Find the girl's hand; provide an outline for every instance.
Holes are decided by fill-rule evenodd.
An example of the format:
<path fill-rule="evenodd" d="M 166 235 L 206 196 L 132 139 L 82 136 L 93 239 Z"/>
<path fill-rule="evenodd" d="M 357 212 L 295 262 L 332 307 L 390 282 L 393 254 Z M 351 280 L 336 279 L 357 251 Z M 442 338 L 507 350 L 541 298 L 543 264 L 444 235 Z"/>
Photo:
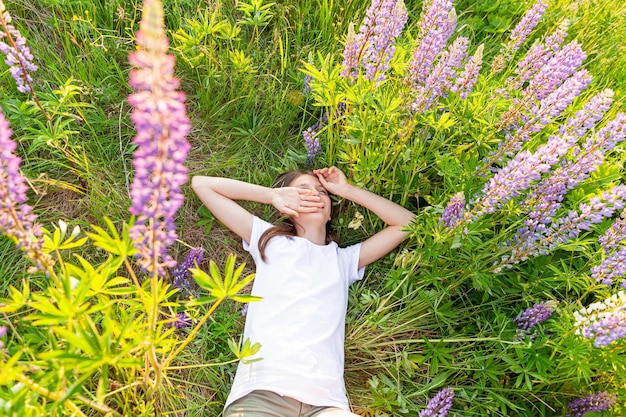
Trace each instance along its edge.
<path fill-rule="evenodd" d="M 299 213 L 311 213 L 316 211 L 321 207 L 323 207 L 323 203 L 320 196 L 315 190 L 309 189 L 305 189 L 294 187 L 283 187 L 271 189 L 273 193 L 272 200 L 272 204 L 280 213 L 291 216 L 298 216 Z"/>
<path fill-rule="evenodd" d="M 320 182 L 324 187 L 329 192 L 336 195 L 341 196 L 343 191 L 349 184 L 343 172 L 333 165 L 332 167 L 330 167 L 319 169 L 313 171 L 317 176 Z"/>

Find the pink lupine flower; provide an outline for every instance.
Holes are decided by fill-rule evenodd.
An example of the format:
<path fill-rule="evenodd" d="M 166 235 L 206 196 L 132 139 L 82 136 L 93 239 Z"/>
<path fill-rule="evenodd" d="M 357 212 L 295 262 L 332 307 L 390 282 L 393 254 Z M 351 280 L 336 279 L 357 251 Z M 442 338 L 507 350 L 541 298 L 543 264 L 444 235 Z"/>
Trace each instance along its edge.
<path fill-rule="evenodd" d="M 139 49 L 129 54 L 129 61 L 135 68 L 131 71 L 129 83 L 136 91 L 127 98 L 133 109 L 131 119 L 135 125 L 137 133 L 133 141 L 137 148 L 133 155 L 134 178 L 131 187 L 132 206 L 129 211 L 138 217 L 130 231 L 138 250 L 139 266 L 151 273 L 165 274 L 165 267 L 173 267 L 177 262 L 167 253 L 167 249 L 177 238 L 174 220 L 176 212 L 183 202 L 183 195 L 179 187 L 187 181 L 187 169 L 184 164 L 190 146 L 185 137 L 190 130 L 190 123 L 186 112 L 184 92 L 177 91 L 180 82 L 174 75 L 175 56 L 167 53 L 169 44 L 164 31 L 162 4 L 156 0 L 145 0 L 143 16 L 136 37 Z"/>

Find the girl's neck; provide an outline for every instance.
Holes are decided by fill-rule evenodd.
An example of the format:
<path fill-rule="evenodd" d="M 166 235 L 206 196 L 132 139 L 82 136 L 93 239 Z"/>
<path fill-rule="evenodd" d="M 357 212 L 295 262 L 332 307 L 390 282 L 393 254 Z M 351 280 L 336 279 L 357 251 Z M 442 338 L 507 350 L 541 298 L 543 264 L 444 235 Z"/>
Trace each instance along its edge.
<path fill-rule="evenodd" d="M 322 229 L 318 228 L 305 228 L 299 225 L 295 227 L 297 231 L 297 236 L 304 238 L 315 244 L 323 246 L 326 245 L 326 232 L 325 228 Z"/>

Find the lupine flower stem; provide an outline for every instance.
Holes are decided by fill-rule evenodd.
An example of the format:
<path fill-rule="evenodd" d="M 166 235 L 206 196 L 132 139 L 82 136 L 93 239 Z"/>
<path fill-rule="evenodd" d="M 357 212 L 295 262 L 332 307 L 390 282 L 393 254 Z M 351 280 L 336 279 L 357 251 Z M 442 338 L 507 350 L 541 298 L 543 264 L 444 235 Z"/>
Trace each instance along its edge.
<path fill-rule="evenodd" d="M 21 36 L 20 32 L 9 24 L 11 20 L 11 16 L 6 10 L 3 0 L 0 0 L 0 24 L 2 31 L 0 34 L 0 44 L 2 44 L 2 34 L 9 42 L 5 49 L 10 49 L 12 57 L 18 69 L 15 73 L 12 71 L 18 85 L 18 89 L 23 92 L 28 92 L 31 96 L 35 104 L 48 122 L 51 123 L 51 118 L 47 113 L 39 101 L 35 93 L 30 76 L 28 71 L 36 71 L 37 67 L 28 60 L 28 57 L 32 58 L 29 50 L 25 43 L 25 39 Z M 14 37 L 15 35 L 19 41 L 19 46 Z M 3 51 L 8 55 L 9 51 Z M 23 86 L 25 82 L 26 87 Z"/>

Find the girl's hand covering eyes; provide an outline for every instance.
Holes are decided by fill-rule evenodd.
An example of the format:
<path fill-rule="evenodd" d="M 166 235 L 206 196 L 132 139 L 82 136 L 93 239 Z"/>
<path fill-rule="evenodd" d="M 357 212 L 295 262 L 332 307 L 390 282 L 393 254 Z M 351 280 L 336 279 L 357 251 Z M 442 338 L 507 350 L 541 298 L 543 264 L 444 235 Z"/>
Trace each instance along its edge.
<path fill-rule="evenodd" d="M 335 166 L 318 169 L 313 171 L 317 176 L 319 180 L 326 190 L 333 194 L 341 196 L 342 191 L 345 187 L 349 185 L 346 178 L 345 174 Z"/>
<path fill-rule="evenodd" d="M 319 194 L 316 190 L 293 187 L 283 187 L 273 189 L 272 205 L 281 213 L 287 215 L 297 217 L 299 213 L 311 213 L 316 211 L 324 205 Z"/>

